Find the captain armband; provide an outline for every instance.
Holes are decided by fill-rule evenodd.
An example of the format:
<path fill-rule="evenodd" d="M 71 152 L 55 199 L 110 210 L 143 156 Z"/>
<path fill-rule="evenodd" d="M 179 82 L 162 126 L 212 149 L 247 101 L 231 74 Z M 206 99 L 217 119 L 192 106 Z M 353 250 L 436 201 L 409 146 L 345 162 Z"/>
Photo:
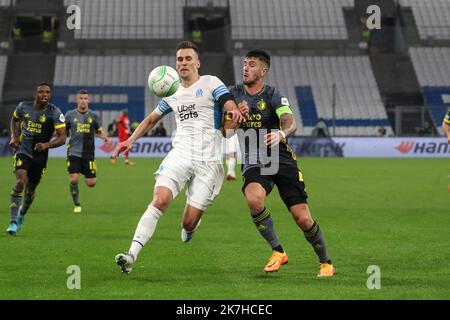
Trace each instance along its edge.
<path fill-rule="evenodd" d="M 227 121 L 231 121 L 233 120 L 232 115 L 228 112 L 224 112 L 224 120 Z"/>

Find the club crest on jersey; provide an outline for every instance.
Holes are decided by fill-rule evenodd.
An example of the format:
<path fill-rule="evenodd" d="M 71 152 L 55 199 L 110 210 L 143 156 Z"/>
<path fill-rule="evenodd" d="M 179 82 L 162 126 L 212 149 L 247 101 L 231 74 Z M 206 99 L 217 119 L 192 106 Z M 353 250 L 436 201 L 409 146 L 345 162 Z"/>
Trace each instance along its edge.
<path fill-rule="evenodd" d="M 88 123 L 92 123 L 92 121 L 93 121 L 91 117 L 88 118 Z"/>
<path fill-rule="evenodd" d="M 45 114 L 42 114 L 39 119 L 39 120 L 41 123 L 45 123 L 46 122 L 46 118 Z"/>
<path fill-rule="evenodd" d="M 203 91 L 200 87 L 196 92 L 196 97 L 203 97 Z"/>
<path fill-rule="evenodd" d="M 258 101 L 257 105 L 259 110 L 265 110 L 267 106 L 264 100 L 260 99 L 262 100 Z"/>
<path fill-rule="evenodd" d="M 78 119 L 76 118 L 74 118 L 74 122 L 78 122 Z"/>
<path fill-rule="evenodd" d="M 25 118 L 29 118 L 30 116 L 30 114 L 28 113 L 24 115 Z"/>

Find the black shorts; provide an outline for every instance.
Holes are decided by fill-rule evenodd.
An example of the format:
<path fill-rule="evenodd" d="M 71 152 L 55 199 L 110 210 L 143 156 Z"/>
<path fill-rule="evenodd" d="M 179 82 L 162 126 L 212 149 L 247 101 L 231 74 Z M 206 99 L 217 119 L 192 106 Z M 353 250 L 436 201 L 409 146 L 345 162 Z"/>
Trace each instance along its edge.
<path fill-rule="evenodd" d="M 24 154 L 16 154 L 13 159 L 14 159 L 14 172 L 17 170 L 27 170 L 28 181 L 34 185 L 38 185 L 41 179 L 45 172 L 46 168 L 46 163 L 35 162 L 32 158 Z"/>
<path fill-rule="evenodd" d="M 90 159 L 77 157 L 75 156 L 68 156 L 67 161 L 68 172 L 71 174 L 75 173 L 79 173 L 83 174 L 86 178 L 95 178 L 96 176 L 96 172 L 97 168 L 95 159 L 93 158 Z"/>
<path fill-rule="evenodd" d="M 241 190 L 245 193 L 245 189 L 247 185 L 254 182 L 260 184 L 265 190 L 268 196 L 276 184 L 281 198 L 289 210 L 293 205 L 307 203 L 307 194 L 305 190 L 305 184 L 301 172 L 295 167 L 288 167 L 286 168 L 280 168 L 277 174 L 273 175 L 261 175 L 261 168 L 251 168 L 244 173 L 244 184 Z"/>

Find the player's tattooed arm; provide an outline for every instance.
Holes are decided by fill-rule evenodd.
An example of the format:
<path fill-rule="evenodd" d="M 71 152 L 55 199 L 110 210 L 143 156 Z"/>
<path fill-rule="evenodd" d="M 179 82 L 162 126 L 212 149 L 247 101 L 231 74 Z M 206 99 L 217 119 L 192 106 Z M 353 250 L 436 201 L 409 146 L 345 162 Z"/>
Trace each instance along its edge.
<path fill-rule="evenodd" d="M 264 139 L 265 144 L 269 147 L 273 147 L 277 145 L 282 141 L 289 135 L 295 132 L 296 128 L 296 124 L 292 114 L 288 113 L 284 113 L 280 115 L 280 119 L 281 129 L 275 132 L 270 132 L 272 133 L 265 134 Z"/>
<path fill-rule="evenodd" d="M 295 121 L 293 117 L 293 114 L 289 113 L 283 113 L 285 114 L 281 114 L 280 119 L 281 127 L 281 131 L 286 135 L 284 136 L 288 136 L 295 132 L 297 128 Z"/>

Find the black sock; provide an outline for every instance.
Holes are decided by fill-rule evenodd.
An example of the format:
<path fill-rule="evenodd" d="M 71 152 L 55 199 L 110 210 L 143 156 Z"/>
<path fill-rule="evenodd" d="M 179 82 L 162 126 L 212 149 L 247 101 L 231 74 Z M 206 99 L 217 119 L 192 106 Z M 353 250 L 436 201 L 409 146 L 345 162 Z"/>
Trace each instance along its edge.
<path fill-rule="evenodd" d="M 73 202 L 75 206 L 80 206 L 79 198 L 79 194 L 78 183 L 70 183 L 70 191 L 73 201 Z"/>
<path fill-rule="evenodd" d="M 255 225 L 259 232 L 263 237 L 270 245 L 273 249 L 278 251 L 278 247 L 282 249 L 280 243 L 276 234 L 274 228 L 273 222 L 270 214 L 266 208 L 252 216 L 253 221 Z M 284 251 L 279 251 L 282 252 Z"/>
<path fill-rule="evenodd" d="M 327 253 L 327 251 L 323 235 L 320 229 L 318 223 L 314 222 L 312 226 L 308 231 L 304 231 L 304 235 L 307 240 L 311 245 L 319 258 L 320 263 L 322 263 L 330 261 L 331 264 L 331 260 Z"/>
<path fill-rule="evenodd" d="M 17 221 L 17 217 L 19 212 L 19 208 L 22 204 L 23 198 L 23 192 L 19 193 L 14 190 L 12 190 L 10 196 L 10 219 L 11 223 L 15 223 Z"/>

